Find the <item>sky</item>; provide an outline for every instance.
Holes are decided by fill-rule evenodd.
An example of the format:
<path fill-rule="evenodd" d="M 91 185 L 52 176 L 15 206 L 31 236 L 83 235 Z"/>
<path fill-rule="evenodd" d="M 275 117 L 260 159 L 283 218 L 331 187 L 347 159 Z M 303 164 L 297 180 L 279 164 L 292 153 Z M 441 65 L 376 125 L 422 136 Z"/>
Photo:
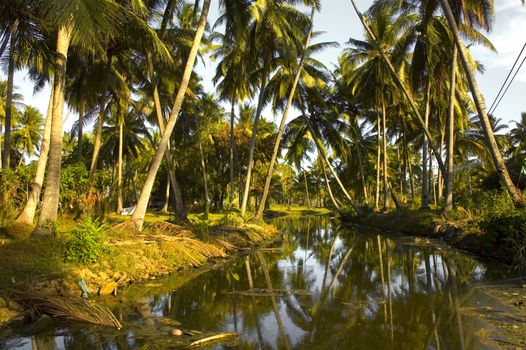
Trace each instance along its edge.
<path fill-rule="evenodd" d="M 486 100 L 487 107 L 491 105 L 518 54 L 526 41 L 526 6 L 521 5 L 521 0 L 495 0 L 495 20 L 492 31 L 487 36 L 496 48 L 498 53 L 493 52 L 485 48 L 476 46 L 471 48 L 473 55 L 485 68 L 485 73 L 476 75 L 479 87 Z M 316 41 L 335 41 L 340 44 L 340 48 L 329 48 L 316 56 L 331 70 L 337 62 L 338 55 L 349 38 L 363 38 L 363 29 L 359 20 L 355 13 L 349 0 L 323 0 L 321 12 L 315 16 L 315 30 L 324 32 Z M 519 121 L 521 112 L 526 112 L 526 63 L 521 70 L 494 114 L 510 126 L 514 126 L 513 121 Z M 37 94 L 33 95 L 33 86 L 30 80 L 26 78 L 24 71 L 18 71 L 15 76 L 15 84 L 18 88 L 18 92 L 23 93 L 25 103 L 36 107 L 45 115 L 49 98 L 50 89 L 47 87 Z M 197 67 L 197 73 L 203 77 L 205 89 L 211 92 L 215 90 L 211 80 L 215 72 L 215 64 L 210 64 L 205 67 L 201 65 Z M 68 110 L 64 114 L 64 127 L 66 131 L 70 128 L 77 116 Z M 213 1 L 209 17 L 210 23 L 214 22 L 218 15 L 218 1 Z M 356 0 L 360 11 L 365 11 L 371 4 L 373 0 Z M 264 110 L 264 116 L 270 120 L 275 120 L 275 116 L 269 115 L 271 110 Z M 4 70 L 0 73 L 1 79 L 6 79 Z"/>

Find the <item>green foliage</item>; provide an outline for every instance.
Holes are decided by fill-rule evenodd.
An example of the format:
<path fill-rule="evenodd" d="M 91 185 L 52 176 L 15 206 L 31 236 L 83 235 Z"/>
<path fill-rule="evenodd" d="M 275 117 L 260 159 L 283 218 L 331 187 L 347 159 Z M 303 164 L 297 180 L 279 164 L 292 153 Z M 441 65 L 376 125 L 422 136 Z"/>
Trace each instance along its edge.
<path fill-rule="evenodd" d="M 71 233 L 71 238 L 66 243 L 64 253 L 64 261 L 69 262 L 77 262 L 83 264 L 88 264 L 96 262 L 107 250 L 107 247 L 105 246 L 103 233 L 106 228 L 106 224 L 101 224 L 96 220 L 92 220 L 90 217 L 82 221 Z"/>
<path fill-rule="evenodd" d="M 31 184 L 33 180 L 35 171 L 35 167 L 31 165 L 29 166 L 21 166 L 14 169 L 0 169 L 0 225 L 4 224 L 7 222 L 14 220 L 19 210 L 23 205 L 31 188 Z"/>
<path fill-rule="evenodd" d="M 69 212 L 78 215 L 82 214 L 87 204 L 86 199 L 86 195 L 90 189 L 89 175 L 88 171 L 83 163 L 77 163 L 63 168 L 61 175 L 60 188 L 60 203 L 63 212 Z"/>

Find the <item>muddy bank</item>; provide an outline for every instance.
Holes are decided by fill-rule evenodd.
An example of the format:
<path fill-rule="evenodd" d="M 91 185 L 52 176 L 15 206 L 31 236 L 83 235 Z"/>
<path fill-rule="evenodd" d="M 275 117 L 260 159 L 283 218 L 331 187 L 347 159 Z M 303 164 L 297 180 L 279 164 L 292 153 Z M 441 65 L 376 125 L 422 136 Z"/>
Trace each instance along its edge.
<path fill-rule="evenodd" d="M 497 259 L 502 262 L 507 263 L 512 263 L 511 258 L 508 253 L 504 248 L 497 245 L 490 246 L 484 237 L 484 233 L 473 223 L 473 218 L 457 218 L 453 220 L 446 218 L 437 211 L 402 210 L 385 213 L 371 213 L 362 218 L 350 216 L 342 216 L 342 221 L 344 225 L 354 226 L 371 227 L 382 231 L 407 235 L 439 239 L 458 249 L 465 250 L 478 256 Z"/>
<path fill-rule="evenodd" d="M 33 295 L 40 297 L 47 295 L 66 299 L 74 297 L 97 298 L 106 296 L 104 302 L 110 304 L 123 301 L 120 293 L 132 286 L 141 286 L 130 289 L 147 290 L 149 286 L 157 286 L 156 280 L 162 277 L 177 273 L 175 280 L 183 283 L 232 257 L 271 242 L 279 233 L 273 226 L 263 226 L 247 224 L 238 226 L 184 227 L 165 222 L 148 223 L 143 232 L 133 232 L 125 225 L 117 225 L 108 229 L 105 233 L 104 253 L 95 263 L 87 265 L 65 262 L 64 255 L 63 242 L 60 237 L 54 237 L 47 240 L 4 241 L 0 247 L 0 263 L 2 267 L 0 275 L 0 325 L 19 319 L 28 314 L 20 306 L 20 301 L 13 303 L 13 295 L 18 291 L 32 290 Z M 120 295 L 118 299 L 110 296 Z"/>

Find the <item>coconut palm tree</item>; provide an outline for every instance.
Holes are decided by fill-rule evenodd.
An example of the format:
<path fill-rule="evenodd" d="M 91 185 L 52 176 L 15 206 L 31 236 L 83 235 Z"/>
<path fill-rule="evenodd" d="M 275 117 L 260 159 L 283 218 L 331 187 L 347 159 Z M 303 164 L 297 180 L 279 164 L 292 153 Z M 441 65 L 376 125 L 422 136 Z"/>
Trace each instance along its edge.
<path fill-rule="evenodd" d="M 472 70 L 470 66 L 467 50 L 460 35 L 460 31 L 456 22 L 454 14 L 447 0 L 439 0 L 441 6 L 443 10 L 449 26 L 453 34 L 455 42 L 470 88 L 474 100 L 484 133 L 487 145 L 490 151 L 494 165 L 500 178 L 508 192 L 512 198 L 516 207 L 524 207 L 526 203 L 520 192 L 515 186 L 512 181 L 502 155 L 499 148 L 492 129 L 490 120 L 486 111 L 484 99 L 480 91 Z"/>
<path fill-rule="evenodd" d="M 39 148 L 39 144 L 43 134 L 43 116 L 35 107 L 27 106 L 24 111 L 17 116 L 15 126 L 13 133 L 13 139 L 12 139 L 14 148 L 21 153 L 21 158 L 20 163 L 22 163 L 25 154 L 30 158 Z"/>
<path fill-rule="evenodd" d="M 153 160 L 134 212 L 132 217 L 132 221 L 137 230 L 142 230 L 144 218 L 152 189 L 154 184 L 155 178 L 167 148 L 170 137 L 177 121 L 190 79 L 193 69 L 194 64 L 205 28 L 211 0 L 204 0 L 200 17 L 191 49 L 187 60 L 178 91 L 173 104 L 172 110 Z"/>

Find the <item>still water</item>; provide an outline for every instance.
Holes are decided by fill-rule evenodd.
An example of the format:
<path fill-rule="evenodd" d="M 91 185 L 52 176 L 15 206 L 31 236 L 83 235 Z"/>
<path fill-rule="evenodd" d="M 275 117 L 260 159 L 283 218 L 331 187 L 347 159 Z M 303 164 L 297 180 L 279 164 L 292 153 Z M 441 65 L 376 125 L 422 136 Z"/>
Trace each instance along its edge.
<path fill-rule="evenodd" d="M 15 335 L 0 341 L 0 349 L 161 349 L 175 347 L 173 329 L 196 330 L 208 334 L 218 332 L 237 332 L 241 335 L 235 342 L 212 345 L 214 349 L 488 349 L 478 336 L 484 330 L 481 322 L 471 311 L 484 306 L 485 298 L 473 285 L 501 277 L 506 272 L 494 263 L 487 264 L 445 246 L 424 240 L 406 237 L 398 238 L 377 232 L 340 228 L 337 222 L 325 217 L 280 218 L 272 220 L 283 235 L 267 249 L 239 258 L 203 274 L 174 290 L 158 292 L 154 289 L 130 303 L 115 303 L 112 307 L 124 326 L 121 331 L 81 324 L 54 324 L 15 330 Z"/>

